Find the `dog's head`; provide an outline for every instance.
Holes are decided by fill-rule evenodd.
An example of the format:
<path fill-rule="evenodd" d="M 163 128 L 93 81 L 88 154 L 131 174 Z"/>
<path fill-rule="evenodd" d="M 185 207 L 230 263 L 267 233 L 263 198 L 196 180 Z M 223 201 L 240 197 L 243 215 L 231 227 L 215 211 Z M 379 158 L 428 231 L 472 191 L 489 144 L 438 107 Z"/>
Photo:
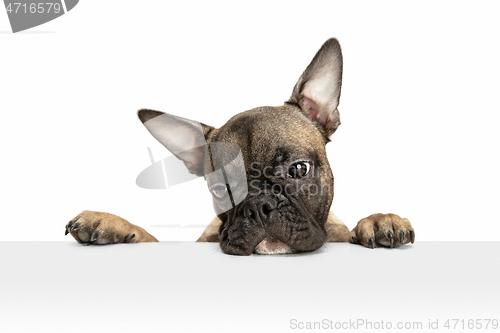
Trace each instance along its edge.
<path fill-rule="evenodd" d="M 339 42 L 335 39 L 330 39 L 322 46 L 296 84 L 289 100 L 281 107 L 261 107 L 237 114 L 221 127 L 217 128 L 179 117 L 152 110 L 139 110 L 139 117 L 153 135 L 186 165 L 190 173 L 205 177 L 213 197 L 214 208 L 222 223 L 219 232 L 220 245 L 225 253 L 247 255 L 253 253 L 288 253 L 317 250 L 326 240 L 325 224 L 333 197 L 333 178 L 326 154 L 325 147 L 330 135 L 336 130 L 340 123 L 337 107 L 339 102 L 342 74 L 342 57 Z"/>

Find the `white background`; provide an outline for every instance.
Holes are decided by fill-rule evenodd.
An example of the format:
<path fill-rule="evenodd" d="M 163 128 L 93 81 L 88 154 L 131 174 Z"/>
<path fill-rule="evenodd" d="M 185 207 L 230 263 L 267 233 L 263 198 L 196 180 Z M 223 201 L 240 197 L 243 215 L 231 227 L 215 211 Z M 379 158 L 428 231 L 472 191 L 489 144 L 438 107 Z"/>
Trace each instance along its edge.
<path fill-rule="evenodd" d="M 343 47 L 344 75 L 340 108 L 342 124 L 327 148 L 335 178 L 335 198 L 332 208 L 351 229 L 361 217 L 378 212 L 393 212 L 409 218 L 416 230 L 417 240 L 499 240 L 499 180 L 500 38 L 499 3 L 494 1 L 444 2 L 295 1 L 236 3 L 232 2 L 108 1 L 82 0 L 73 10 L 58 19 L 20 34 L 11 34 L 6 12 L 0 9 L 0 112 L 1 189 L 0 240 L 65 240 L 64 225 L 83 209 L 113 212 L 147 229 L 161 240 L 195 240 L 202 229 L 151 227 L 172 224 L 207 224 L 213 216 L 210 195 L 201 179 L 163 191 L 140 189 L 135 184 L 136 175 L 150 164 L 147 147 L 151 147 L 157 160 L 170 155 L 142 126 L 135 113 L 139 108 L 153 108 L 221 127 L 232 114 L 262 105 L 281 105 L 289 96 L 296 81 L 326 38 L 337 37 Z"/>

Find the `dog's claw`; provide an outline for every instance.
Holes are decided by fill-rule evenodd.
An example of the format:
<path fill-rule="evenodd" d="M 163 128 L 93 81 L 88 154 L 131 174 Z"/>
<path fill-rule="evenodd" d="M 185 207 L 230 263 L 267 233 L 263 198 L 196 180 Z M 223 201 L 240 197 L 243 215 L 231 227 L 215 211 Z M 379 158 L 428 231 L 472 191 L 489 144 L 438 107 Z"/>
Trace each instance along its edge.
<path fill-rule="evenodd" d="M 390 247 L 393 248 L 394 244 L 394 240 L 392 232 L 388 232 L 387 236 L 390 240 Z"/>
<path fill-rule="evenodd" d="M 125 240 L 124 242 L 127 243 L 131 241 L 135 236 L 135 234 L 130 234 L 132 235 L 128 235 Z"/>
<path fill-rule="evenodd" d="M 70 231 L 71 232 L 77 228 L 82 224 L 78 222 L 76 223 L 75 223 L 71 226 Z"/>
<path fill-rule="evenodd" d="M 403 231 L 400 231 L 400 244 L 403 244 L 405 239 L 405 235 Z"/>
<path fill-rule="evenodd" d="M 65 227 L 65 234 L 66 236 L 69 232 L 69 228 L 72 222 L 73 221 L 69 221 Z"/>
<path fill-rule="evenodd" d="M 369 241 L 370 246 L 373 250 L 375 246 L 374 243 L 374 238 L 370 238 Z"/>
<path fill-rule="evenodd" d="M 354 236 L 351 237 L 354 244 L 359 244 L 359 240 Z"/>
<path fill-rule="evenodd" d="M 410 231 L 410 235 L 411 243 L 413 244 L 415 240 L 415 235 L 414 231 Z"/>
<path fill-rule="evenodd" d="M 94 243 L 98 237 L 99 235 L 99 230 L 97 230 L 93 232 L 90 239 L 90 243 Z"/>

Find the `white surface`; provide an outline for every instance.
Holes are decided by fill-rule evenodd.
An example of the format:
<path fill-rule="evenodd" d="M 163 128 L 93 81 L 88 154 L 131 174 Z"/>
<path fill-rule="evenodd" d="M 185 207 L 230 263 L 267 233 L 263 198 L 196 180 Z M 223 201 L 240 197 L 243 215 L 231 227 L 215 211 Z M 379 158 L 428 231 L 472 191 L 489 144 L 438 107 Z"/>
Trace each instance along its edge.
<path fill-rule="evenodd" d="M 107 246 L 82 246 L 73 242 L 0 242 L 0 296 L 0 319 L 2 332 L 279 332 L 311 330 L 291 329 L 291 320 L 317 322 L 325 319 L 340 323 L 361 320 L 396 324 L 422 322 L 423 332 L 428 331 L 428 323 L 438 320 L 440 331 L 445 331 L 444 325 L 447 319 L 471 320 L 500 319 L 499 260 L 492 260 L 500 250 L 500 242 L 421 242 L 398 249 L 367 249 L 357 245 L 329 243 L 313 254 L 237 257 L 222 254 L 215 243 L 170 242 L 150 244 L 127 244 Z M 360 325 L 357 331 L 365 331 Z"/>
<path fill-rule="evenodd" d="M 110 1 L 82 0 L 71 12 L 51 22 L 19 34 L 11 35 L 6 13 L 0 9 L 0 95 L 1 111 L 0 132 L 2 207 L 0 240 L 68 240 L 62 236 L 65 223 L 83 209 L 112 212 L 144 227 L 162 240 L 194 240 L 200 234 L 192 230 L 148 227 L 163 224 L 207 224 L 213 216 L 209 193 L 201 180 L 163 191 L 142 190 L 135 185 L 135 178 L 150 162 L 147 147 L 152 147 L 156 160 L 168 155 L 140 123 L 135 114 L 137 108 L 153 108 L 219 126 L 237 112 L 264 105 L 281 105 L 290 95 L 296 81 L 322 43 L 331 36 L 339 38 L 344 53 L 344 78 L 339 109 L 343 123 L 327 148 L 336 180 L 334 209 L 351 229 L 360 218 L 376 212 L 393 212 L 409 218 L 417 231 L 417 240 L 500 240 L 499 182 L 500 46 L 499 1 L 440 2 L 430 1 L 293 1 L 237 3 L 233 2 Z"/>

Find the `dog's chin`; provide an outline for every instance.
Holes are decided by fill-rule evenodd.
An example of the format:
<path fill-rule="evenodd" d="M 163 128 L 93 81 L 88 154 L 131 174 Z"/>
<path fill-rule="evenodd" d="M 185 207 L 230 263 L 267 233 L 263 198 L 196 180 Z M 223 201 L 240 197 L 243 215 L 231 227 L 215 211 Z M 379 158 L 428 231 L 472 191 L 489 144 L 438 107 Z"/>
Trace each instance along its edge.
<path fill-rule="evenodd" d="M 278 254 L 289 254 L 297 252 L 292 248 L 284 243 L 271 237 L 267 237 L 261 241 L 255 248 L 254 253 L 263 255 Z"/>

